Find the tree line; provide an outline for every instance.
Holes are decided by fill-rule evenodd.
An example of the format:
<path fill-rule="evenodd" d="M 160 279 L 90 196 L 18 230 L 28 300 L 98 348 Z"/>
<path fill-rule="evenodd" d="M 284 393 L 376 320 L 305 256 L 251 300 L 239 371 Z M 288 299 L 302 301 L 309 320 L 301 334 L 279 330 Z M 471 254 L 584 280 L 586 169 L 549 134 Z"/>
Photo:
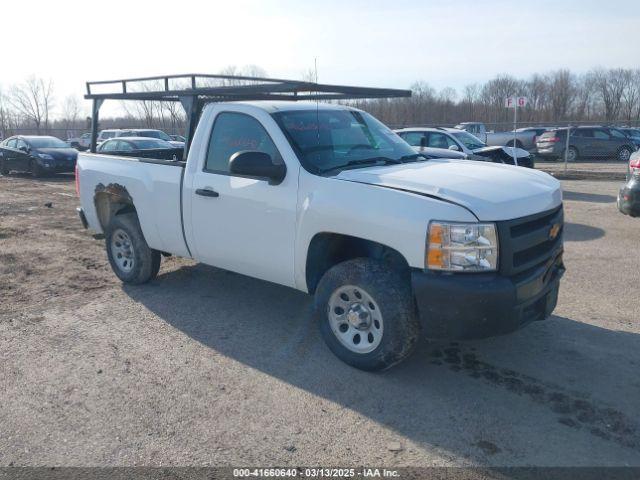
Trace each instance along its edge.
<path fill-rule="evenodd" d="M 528 98 L 528 105 L 519 111 L 519 125 L 540 125 L 573 122 L 618 123 L 640 126 L 640 69 L 596 68 L 582 74 L 576 74 L 566 69 L 534 74 L 527 79 L 519 79 L 503 73 L 484 83 L 468 84 L 459 91 L 450 87 L 437 90 L 424 81 L 416 82 L 410 87 L 413 93 L 410 98 L 359 100 L 346 102 L 367 111 L 393 127 L 417 125 L 452 125 L 465 121 L 480 121 L 499 129 L 510 129 L 513 112 L 503 105 L 508 96 L 524 96 Z M 15 133 L 54 134 L 62 137 L 68 132 L 80 133 L 89 129 L 88 106 L 76 95 L 68 95 L 58 102 L 52 80 L 31 76 L 20 83 L 0 90 L 0 136 L 4 138 Z M 102 118 L 100 128 L 134 127 L 159 128 L 171 133 L 183 132 L 186 117 L 179 103 L 145 101 L 141 102 L 122 102 L 123 115 L 116 118 Z M 251 65 L 241 68 L 231 66 L 224 69 L 221 74 L 266 77 L 267 73 L 260 67 Z M 315 81 L 317 75 L 313 70 L 301 74 L 301 80 Z M 229 85 L 233 80 L 211 81 Z M 144 89 L 153 90 L 157 86 L 145 84 Z"/>
<path fill-rule="evenodd" d="M 533 74 L 529 79 L 520 79 L 505 74 L 499 75 L 483 84 L 469 84 L 459 92 L 452 88 L 447 88 L 437 91 L 425 82 L 417 82 L 411 86 L 412 97 L 406 98 L 365 100 L 352 103 L 393 126 L 426 125 L 451 125 L 465 121 L 479 121 L 499 127 L 509 127 L 513 119 L 513 110 L 505 108 L 505 99 L 510 96 L 525 96 L 528 100 L 527 106 L 519 110 L 519 124 L 540 125 L 571 122 L 618 123 L 640 125 L 640 69 L 610 69 L 596 68 L 584 74 L 575 74 L 565 68 L 544 74 Z"/>

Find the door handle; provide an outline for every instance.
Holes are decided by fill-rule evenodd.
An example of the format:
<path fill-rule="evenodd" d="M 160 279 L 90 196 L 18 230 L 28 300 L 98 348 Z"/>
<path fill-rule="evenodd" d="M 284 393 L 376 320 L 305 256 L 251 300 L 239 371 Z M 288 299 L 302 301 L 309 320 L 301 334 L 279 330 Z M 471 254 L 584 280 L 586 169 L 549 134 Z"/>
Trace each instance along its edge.
<path fill-rule="evenodd" d="M 206 188 L 204 189 L 197 189 L 195 192 L 197 195 L 209 197 L 219 197 L 219 193 L 211 189 Z"/>

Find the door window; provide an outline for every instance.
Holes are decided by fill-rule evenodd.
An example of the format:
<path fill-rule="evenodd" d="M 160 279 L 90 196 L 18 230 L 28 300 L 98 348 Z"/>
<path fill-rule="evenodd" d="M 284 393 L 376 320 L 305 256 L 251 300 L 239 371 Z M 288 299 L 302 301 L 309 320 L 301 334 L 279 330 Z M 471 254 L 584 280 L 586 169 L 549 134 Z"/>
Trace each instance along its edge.
<path fill-rule="evenodd" d="M 421 139 L 426 135 L 422 132 L 403 132 L 405 133 L 400 133 L 400 135 L 409 145 L 414 146 L 421 146 Z"/>
<path fill-rule="evenodd" d="M 570 132 L 572 137 L 585 138 L 593 138 L 593 130 L 591 129 L 578 129 Z"/>
<path fill-rule="evenodd" d="M 117 149 L 117 143 L 119 142 L 113 141 L 107 141 L 102 145 L 101 146 L 100 151 L 107 152 L 116 151 Z"/>
<path fill-rule="evenodd" d="M 456 145 L 456 143 L 447 135 L 441 133 L 431 132 L 428 139 L 428 147 L 437 148 L 448 149 L 452 145 Z"/>
<path fill-rule="evenodd" d="M 234 112 L 223 112 L 216 117 L 210 139 L 204 170 L 208 172 L 227 174 L 230 172 L 229 161 L 234 154 L 240 151 L 259 151 L 269 154 L 275 163 L 282 162 L 278 150 L 263 126 L 254 118 L 248 115 Z"/>
<path fill-rule="evenodd" d="M 122 151 L 129 151 L 133 150 L 133 149 L 132 145 L 128 142 L 124 141 L 118 141 L 113 143 L 117 143 L 117 150 Z"/>
<path fill-rule="evenodd" d="M 607 140 L 611 138 L 610 137 L 608 133 L 603 130 L 597 129 L 596 128 L 593 132 L 593 134 L 594 138 L 599 139 Z"/>
<path fill-rule="evenodd" d="M 627 138 L 623 133 L 619 131 L 614 129 L 610 129 L 609 132 L 612 138 L 613 137 L 621 139 L 625 139 Z"/>
<path fill-rule="evenodd" d="M 10 148 L 16 148 L 17 140 L 18 139 L 10 139 L 9 141 L 8 139 L 6 146 Z"/>
<path fill-rule="evenodd" d="M 27 143 L 23 140 L 22 139 L 18 139 L 17 141 L 16 148 L 23 150 L 28 150 L 28 146 Z"/>

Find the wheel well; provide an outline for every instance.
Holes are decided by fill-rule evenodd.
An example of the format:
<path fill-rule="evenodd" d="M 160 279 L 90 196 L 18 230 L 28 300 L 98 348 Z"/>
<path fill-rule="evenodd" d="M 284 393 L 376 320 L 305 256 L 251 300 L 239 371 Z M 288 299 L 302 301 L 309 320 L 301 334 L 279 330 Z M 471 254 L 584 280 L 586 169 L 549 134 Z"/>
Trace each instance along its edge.
<path fill-rule="evenodd" d="M 523 148 L 523 145 L 521 141 L 520 140 L 516 140 L 515 143 L 515 148 Z M 509 140 L 506 145 L 508 147 L 513 146 L 514 143 L 513 140 Z"/>
<path fill-rule="evenodd" d="M 104 232 L 114 216 L 132 212 L 137 213 L 132 199 L 124 187 L 117 185 L 110 185 L 105 188 L 102 184 L 96 187 L 96 192 L 94 197 L 94 201 L 99 222 L 101 227 Z"/>
<path fill-rule="evenodd" d="M 403 255 L 395 249 L 373 241 L 347 235 L 332 233 L 318 233 L 312 239 L 307 253 L 306 266 L 306 280 L 309 293 L 314 293 L 319 281 L 327 270 L 339 263 L 356 258 L 364 257 L 377 259 L 389 264 L 391 268 L 409 271 L 409 266 Z"/>

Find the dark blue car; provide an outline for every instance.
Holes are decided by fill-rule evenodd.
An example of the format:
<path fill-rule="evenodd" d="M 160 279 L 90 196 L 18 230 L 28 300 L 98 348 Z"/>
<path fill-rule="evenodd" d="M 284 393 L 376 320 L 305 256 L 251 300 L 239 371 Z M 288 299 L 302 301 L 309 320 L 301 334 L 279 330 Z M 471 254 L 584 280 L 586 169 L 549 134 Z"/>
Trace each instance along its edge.
<path fill-rule="evenodd" d="M 6 175 L 12 170 L 27 172 L 31 173 L 34 177 L 39 177 L 49 173 L 55 173 L 74 172 L 78 152 L 63 141 L 55 137 L 49 136 L 12 136 L 0 143 L 0 173 Z"/>

